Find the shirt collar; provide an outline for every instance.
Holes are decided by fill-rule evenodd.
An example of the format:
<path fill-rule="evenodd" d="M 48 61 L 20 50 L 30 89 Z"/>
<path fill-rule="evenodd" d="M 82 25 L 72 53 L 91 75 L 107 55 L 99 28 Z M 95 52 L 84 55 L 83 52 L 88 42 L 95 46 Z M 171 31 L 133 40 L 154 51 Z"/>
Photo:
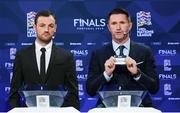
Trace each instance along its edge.
<path fill-rule="evenodd" d="M 46 50 L 47 52 L 47 50 L 52 48 L 52 44 L 53 44 L 52 40 L 45 46 L 40 45 L 36 40 L 35 43 L 36 50 L 40 50 L 43 46 Z"/>
<path fill-rule="evenodd" d="M 115 52 L 118 48 L 120 46 L 124 45 L 126 49 L 128 49 L 129 51 L 130 47 L 130 37 L 124 44 L 120 44 L 116 43 L 113 39 L 112 42 L 113 49 Z"/>

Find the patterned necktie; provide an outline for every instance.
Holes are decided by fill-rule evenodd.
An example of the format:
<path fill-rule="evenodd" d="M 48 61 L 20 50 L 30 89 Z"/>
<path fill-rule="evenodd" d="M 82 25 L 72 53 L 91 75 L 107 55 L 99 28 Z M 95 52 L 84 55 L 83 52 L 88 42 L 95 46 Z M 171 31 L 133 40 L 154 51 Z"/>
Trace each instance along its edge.
<path fill-rule="evenodd" d="M 40 74 L 42 78 L 45 77 L 45 55 L 46 49 L 45 48 L 41 48 L 41 52 L 42 52 L 40 59 Z"/>

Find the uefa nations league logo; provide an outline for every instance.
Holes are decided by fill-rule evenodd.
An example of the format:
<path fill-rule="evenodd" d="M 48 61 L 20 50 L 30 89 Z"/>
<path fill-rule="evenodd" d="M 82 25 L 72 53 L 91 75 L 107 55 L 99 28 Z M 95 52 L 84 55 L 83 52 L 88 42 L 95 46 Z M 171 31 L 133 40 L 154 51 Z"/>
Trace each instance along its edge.
<path fill-rule="evenodd" d="M 150 12 L 140 11 L 139 12 L 138 11 L 136 15 L 137 17 L 137 36 L 140 37 L 151 37 L 154 32 L 153 30 L 149 29 L 152 24 L 151 19 L 151 13 Z"/>
<path fill-rule="evenodd" d="M 34 23 L 34 19 L 36 14 L 37 13 L 32 11 L 28 13 L 27 14 L 27 37 L 36 37 L 36 33 L 33 27 Z"/>

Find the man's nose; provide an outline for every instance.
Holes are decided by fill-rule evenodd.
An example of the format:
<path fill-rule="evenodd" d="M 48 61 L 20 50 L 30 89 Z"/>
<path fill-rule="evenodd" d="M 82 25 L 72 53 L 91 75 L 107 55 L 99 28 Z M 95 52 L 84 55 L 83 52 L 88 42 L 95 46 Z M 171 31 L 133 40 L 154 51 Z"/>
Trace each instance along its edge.
<path fill-rule="evenodd" d="M 49 28 L 47 27 L 45 27 L 45 31 L 48 32 L 49 30 Z"/>
<path fill-rule="evenodd" d="M 117 24 L 116 27 L 116 29 L 121 29 L 121 25 L 119 24 Z"/>

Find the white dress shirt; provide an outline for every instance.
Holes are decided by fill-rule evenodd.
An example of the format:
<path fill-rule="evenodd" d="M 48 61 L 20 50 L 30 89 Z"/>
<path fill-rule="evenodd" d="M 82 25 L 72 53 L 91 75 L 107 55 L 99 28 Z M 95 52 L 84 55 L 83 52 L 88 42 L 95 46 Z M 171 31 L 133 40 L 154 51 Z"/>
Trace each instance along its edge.
<path fill-rule="evenodd" d="M 129 39 L 122 45 L 126 48 L 123 49 L 123 53 L 125 56 L 129 56 L 130 46 L 130 39 Z M 114 50 L 116 54 L 117 55 L 121 54 L 119 53 L 120 51 L 119 50 L 119 46 L 123 46 L 119 44 L 118 44 L 114 41 L 112 40 L 113 51 Z"/>
<path fill-rule="evenodd" d="M 42 46 L 36 41 L 35 40 L 35 45 L 36 59 L 39 72 L 40 74 L 40 59 L 42 52 L 39 50 L 43 47 L 46 49 L 45 56 L 45 63 L 46 67 L 45 65 L 46 69 L 45 67 L 47 73 L 47 71 L 50 59 L 52 49 L 52 45 L 53 43 L 51 39 L 51 42 L 46 45 L 46 46 Z"/>

